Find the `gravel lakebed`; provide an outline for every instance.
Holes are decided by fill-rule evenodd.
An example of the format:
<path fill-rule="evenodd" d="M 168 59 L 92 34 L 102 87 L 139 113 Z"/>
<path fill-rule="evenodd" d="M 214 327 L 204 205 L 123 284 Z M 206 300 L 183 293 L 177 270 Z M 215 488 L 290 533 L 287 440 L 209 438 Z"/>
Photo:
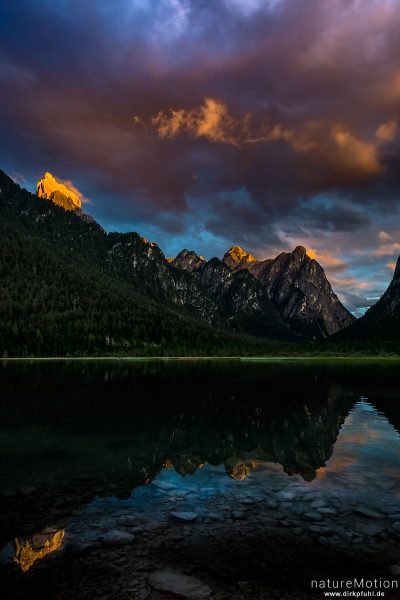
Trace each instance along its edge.
<path fill-rule="evenodd" d="M 10 542 L 2 551 L 1 578 L 4 597 L 8 599 L 51 598 L 55 600 L 89 598 L 105 600 L 182 598 L 189 600 L 290 599 L 323 598 L 321 590 L 311 590 L 311 580 L 360 578 L 396 580 L 400 575 L 400 509 L 397 490 L 391 478 L 381 478 L 378 484 L 369 473 L 353 477 L 351 486 L 332 475 L 307 482 L 298 475 L 288 476 L 279 465 L 264 463 L 248 467 L 244 479 L 238 480 L 228 475 L 222 465 L 198 468 L 194 474 L 183 477 L 171 469 L 163 469 L 154 481 L 133 491 L 129 498 L 97 498 L 41 531 L 42 540 L 57 541 L 57 549 L 34 561 L 24 573 L 15 560 L 15 542 Z M 385 591 L 385 598 L 397 598 L 400 591 Z"/>

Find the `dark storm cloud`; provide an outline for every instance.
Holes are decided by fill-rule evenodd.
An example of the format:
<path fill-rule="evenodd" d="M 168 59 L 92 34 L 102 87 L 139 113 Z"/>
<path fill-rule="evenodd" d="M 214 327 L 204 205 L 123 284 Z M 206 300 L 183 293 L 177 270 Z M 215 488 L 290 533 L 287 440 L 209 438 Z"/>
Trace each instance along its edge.
<path fill-rule="evenodd" d="M 240 243 L 265 257 L 300 242 L 313 250 L 327 269 L 342 273 L 343 289 L 354 281 L 365 288 L 368 276 L 371 290 L 383 289 L 390 275 L 385 262 L 393 261 L 400 227 L 396 226 L 400 179 L 399 125 L 400 83 L 400 4 L 398 0 L 220 0 L 212 3 L 205 0 L 42 0 L 4 1 L 0 8 L 0 79 L 2 86 L 0 121 L 2 167 L 31 186 L 45 169 L 73 182 L 91 201 L 90 211 L 109 227 L 138 229 L 145 235 L 153 234 L 169 254 L 178 251 L 180 243 L 211 256 L 232 243 Z M 380 232 L 390 235 L 392 254 L 382 258 Z M 371 261 L 379 260 L 380 279 L 371 269 Z"/>

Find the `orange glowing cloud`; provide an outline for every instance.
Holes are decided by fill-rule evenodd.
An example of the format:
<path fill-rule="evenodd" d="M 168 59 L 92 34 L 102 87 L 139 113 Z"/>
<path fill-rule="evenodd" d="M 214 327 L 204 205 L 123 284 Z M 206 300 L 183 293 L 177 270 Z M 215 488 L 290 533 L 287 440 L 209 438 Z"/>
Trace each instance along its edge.
<path fill-rule="evenodd" d="M 369 254 L 372 256 L 376 256 L 376 257 L 396 255 L 400 253 L 400 244 L 398 243 L 391 243 L 387 244 L 383 244 L 379 246 Z"/>
<path fill-rule="evenodd" d="M 387 232 L 382 230 L 378 234 L 378 238 L 380 242 L 386 242 L 390 240 L 391 240 L 391 236 Z"/>
<path fill-rule="evenodd" d="M 382 124 L 377 128 L 376 133 L 376 138 L 380 141 L 384 142 L 388 142 L 392 141 L 395 137 L 397 132 L 397 124 L 396 120 L 392 120 Z"/>
<path fill-rule="evenodd" d="M 321 254 L 312 248 L 307 249 L 307 255 L 311 258 L 320 262 L 323 266 L 327 267 L 340 268 L 344 268 L 348 265 L 346 262 L 338 258 L 325 254 Z"/>
<path fill-rule="evenodd" d="M 395 124 L 391 122 L 380 125 L 372 141 L 364 140 L 340 123 L 330 123 L 323 120 L 309 120 L 296 127 L 270 122 L 268 118 L 261 115 L 254 115 L 250 112 L 238 115 L 231 112 L 226 103 L 216 98 L 206 97 L 201 106 L 191 109 L 170 109 L 166 111 L 159 111 L 157 115 L 150 119 L 149 126 L 160 138 L 174 138 L 185 134 L 195 139 L 204 138 L 213 143 L 227 144 L 238 147 L 263 143 L 282 141 L 288 144 L 296 153 L 315 153 L 329 171 L 346 177 L 353 175 L 364 178 L 381 174 L 385 170 L 379 161 L 378 152 L 379 143 L 390 138 L 395 134 Z M 139 116 L 133 116 L 133 123 L 139 127 L 147 129 L 147 126 Z"/>
<path fill-rule="evenodd" d="M 367 289 L 371 286 L 370 282 L 360 281 L 353 277 L 345 277 L 341 278 L 331 278 L 331 282 L 335 287 L 361 289 Z"/>
<path fill-rule="evenodd" d="M 337 126 L 331 131 L 331 136 L 335 143 L 340 154 L 340 158 L 352 168 L 360 172 L 373 175 L 383 172 L 383 168 L 379 162 L 375 145 L 371 142 L 366 142 L 360 139 L 341 126 Z"/>
<path fill-rule="evenodd" d="M 203 137 L 212 142 L 238 146 L 279 140 L 283 140 L 289 143 L 298 150 L 306 149 L 307 145 L 295 131 L 278 124 L 252 124 L 252 115 L 248 113 L 234 117 L 229 111 L 227 105 L 218 99 L 207 97 L 199 108 L 189 110 L 179 109 L 171 109 L 166 112 L 161 111 L 151 119 L 151 125 L 158 135 L 163 138 L 173 138 L 182 134 L 187 134 L 195 138 Z M 133 123 L 143 126 L 143 121 L 137 116 L 133 116 Z"/>
<path fill-rule="evenodd" d="M 151 120 L 153 126 L 160 137 L 167 137 L 171 138 L 183 133 L 187 133 L 196 138 L 203 137 L 212 142 L 217 142 L 238 145 L 239 141 L 239 135 L 234 132 L 236 125 L 235 121 L 229 113 L 226 105 L 218 100 L 211 98 L 205 98 L 203 105 L 200 108 L 186 111 L 182 109 L 176 110 L 171 109 L 168 113 L 159 112 L 158 115 Z"/>

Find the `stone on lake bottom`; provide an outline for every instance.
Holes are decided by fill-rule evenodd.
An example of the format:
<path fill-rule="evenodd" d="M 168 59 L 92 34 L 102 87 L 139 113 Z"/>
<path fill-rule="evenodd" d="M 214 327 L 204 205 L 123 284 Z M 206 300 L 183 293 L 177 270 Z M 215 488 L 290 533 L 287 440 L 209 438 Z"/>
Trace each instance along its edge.
<path fill-rule="evenodd" d="M 125 531 L 117 530 L 113 530 L 103 534 L 99 537 L 99 541 L 108 546 L 120 545 L 129 544 L 134 541 L 135 537 L 134 535 Z"/>
<path fill-rule="evenodd" d="M 206 512 L 204 515 L 204 517 L 208 519 L 212 522 L 216 522 L 223 523 L 225 520 L 224 516 L 220 514 L 212 512 Z"/>
<path fill-rule="evenodd" d="M 231 515 L 233 519 L 240 520 L 244 518 L 245 514 L 243 511 L 242 511 L 234 510 Z"/>
<path fill-rule="evenodd" d="M 137 520 L 135 516 L 129 515 L 125 515 L 118 519 L 117 523 L 119 524 L 117 525 L 128 527 L 132 527 L 136 525 L 137 524 Z"/>
<path fill-rule="evenodd" d="M 320 509 L 326 507 L 326 503 L 324 500 L 320 499 L 317 499 L 313 501 L 312 500 L 311 507 L 315 509 Z"/>
<path fill-rule="evenodd" d="M 329 516 L 338 514 L 337 513 L 336 509 L 335 511 L 334 509 L 321 507 L 321 508 L 318 509 L 318 513 L 319 513 L 324 516 Z"/>
<path fill-rule="evenodd" d="M 357 533 L 361 533 L 363 535 L 367 536 L 371 536 L 373 537 L 383 532 L 384 532 L 384 528 L 373 525 L 358 525 L 357 528 Z"/>
<path fill-rule="evenodd" d="M 171 512 L 171 517 L 175 520 L 185 522 L 192 522 L 198 518 L 198 514 L 194 512 L 188 511 L 175 511 Z"/>
<path fill-rule="evenodd" d="M 296 495 L 296 492 L 292 490 L 283 490 L 276 495 L 276 499 L 279 501 L 293 501 Z"/>
<path fill-rule="evenodd" d="M 322 521 L 323 519 L 323 517 L 317 512 L 308 512 L 304 514 L 304 518 L 307 520 L 312 521 Z"/>
<path fill-rule="evenodd" d="M 375 519 L 380 518 L 382 518 L 382 515 L 370 509 L 362 507 L 359 507 L 354 510 L 355 513 L 364 516 Z"/>
<path fill-rule="evenodd" d="M 155 572 L 149 577 L 149 583 L 152 588 L 159 592 L 172 594 L 172 595 L 185 600 L 207 600 L 211 595 L 212 591 L 210 587 L 194 577 L 188 576 L 178 572 L 163 569 Z"/>

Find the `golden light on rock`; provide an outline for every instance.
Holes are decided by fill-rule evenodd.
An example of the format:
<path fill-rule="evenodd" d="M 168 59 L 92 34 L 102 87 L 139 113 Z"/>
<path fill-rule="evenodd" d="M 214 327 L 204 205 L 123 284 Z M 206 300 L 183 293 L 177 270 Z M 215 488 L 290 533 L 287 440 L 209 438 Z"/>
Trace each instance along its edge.
<path fill-rule="evenodd" d="M 230 256 L 237 262 L 242 262 L 240 261 L 246 260 L 246 262 L 254 262 L 257 260 L 256 257 L 249 253 L 245 251 L 239 246 L 233 246 L 229 251 Z"/>
<path fill-rule="evenodd" d="M 223 260 L 225 264 L 231 268 L 235 268 L 239 265 L 243 265 L 255 262 L 257 261 L 257 258 L 248 252 L 244 250 L 239 246 L 232 246 L 229 250 L 224 256 Z"/>
<path fill-rule="evenodd" d="M 13 559 L 20 567 L 23 572 L 27 572 L 36 560 L 44 558 L 48 554 L 57 550 L 60 548 L 65 531 L 61 530 L 45 529 L 43 532 L 36 534 L 30 539 L 15 538 L 15 553 Z"/>
<path fill-rule="evenodd" d="M 66 182 L 64 183 L 58 180 L 50 173 L 46 172 L 41 180 L 37 184 L 37 196 L 43 198 L 51 200 L 56 204 L 61 206 L 66 210 L 74 210 L 81 207 L 82 203 L 78 190 L 73 186 L 71 182 Z"/>
<path fill-rule="evenodd" d="M 242 481 L 246 479 L 251 473 L 253 471 L 262 466 L 264 464 L 260 461 L 248 461 L 244 462 L 235 464 L 227 470 L 232 478 L 238 481 Z"/>

